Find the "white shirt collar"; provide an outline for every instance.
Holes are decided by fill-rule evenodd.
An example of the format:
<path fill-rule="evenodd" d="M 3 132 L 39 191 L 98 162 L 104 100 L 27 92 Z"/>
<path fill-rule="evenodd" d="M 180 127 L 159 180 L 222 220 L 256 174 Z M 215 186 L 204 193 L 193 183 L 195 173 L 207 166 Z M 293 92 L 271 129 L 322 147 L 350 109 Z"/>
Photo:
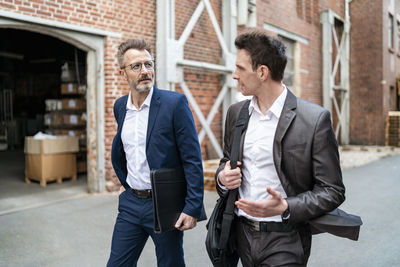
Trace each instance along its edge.
<path fill-rule="evenodd" d="M 278 118 L 279 118 L 283 109 L 284 104 L 286 99 L 287 93 L 287 88 L 282 82 L 282 85 L 284 88 L 283 92 L 279 95 L 279 97 L 275 100 L 273 104 L 268 111 L 267 114 L 271 112 L 273 114 Z M 254 109 L 255 110 L 259 113 L 262 114 L 258 106 L 257 101 L 257 97 L 255 96 L 253 96 L 250 103 L 249 108 L 249 115 L 250 113 L 250 116 Z"/>
<path fill-rule="evenodd" d="M 126 109 L 135 110 L 140 110 L 145 106 L 150 106 L 152 96 L 153 92 L 153 86 L 150 90 L 149 94 L 147 96 L 139 109 L 138 109 L 133 105 L 131 96 L 131 92 L 129 92 L 128 99 L 126 106 Z"/>

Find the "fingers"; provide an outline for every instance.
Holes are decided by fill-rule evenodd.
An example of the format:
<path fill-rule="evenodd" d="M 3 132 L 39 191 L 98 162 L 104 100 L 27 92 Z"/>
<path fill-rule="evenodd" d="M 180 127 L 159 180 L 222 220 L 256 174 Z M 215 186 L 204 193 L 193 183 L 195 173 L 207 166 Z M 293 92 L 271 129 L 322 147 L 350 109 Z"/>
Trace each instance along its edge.
<path fill-rule="evenodd" d="M 235 202 L 236 206 L 247 214 L 254 217 L 268 217 L 272 216 L 281 215 L 285 209 L 286 210 L 288 205 L 286 200 L 282 198 L 282 195 L 278 191 L 274 190 L 267 186 L 267 191 L 271 196 L 263 201 L 253 201 L 242 199 Z"/>
<path fill-rule="evenodd" d="M 191 229 L 195 227 L 197 222 L 196 218 L 193 217 L 183 213 L 181 213 L 181 214 L 176 224 L 175 223 L 175 228 L 176 228 L 181 231 L 183 231 Z"/>
<path fill-rule="evenodd" d="M 256 202 L 243 199 L 241 199 L 237 201 L 236 200 L 235 204 L 237 207 L 245 211 L 247 210 L 250 211 L 255 209 L 259 205 L 257 205 L 258 203 Z"/>
<path fill-rule="evenodd" d="M 182 225 L 183 223 L 183 218 L 182 214 L 181 214 L 178 219 L 175 225 L 175 228 L 179 229 Z"/>
<path fill-rule="evenodd" d="M 235 204 L 238 208 L 245 212 L 245 213 L 254 217 L 263 217 L 265 211 L 261 203 L 247 200 L 243 199 L 241 199 L 237 201 L 236 200 Z"/>
<path fill-rule="evenodd" d="M 279 199 L 281 198 L 281 194 L 277 191 L 276 191 L 269 187 L 267 187 L 266 190 L 272 197 L 273 198 L 279 198 Z"/>
<path fill-rule="evenodd" d="M 118 193 L 119 195 L 125 191 L 125 188 L 122 186 L 121 186 Z"/>
<path fill-rule="evenodd" d="M 230 171 L 231 169 L 231 165 L 230 161 L 227 161 L 225 164 L 225 170 L 227 167 Z M 241 166 L 242 163 L 239 161 L 237 161 L 237 167 Z"/>
<path fill-rule="evenodd" d="M 239 167 L 234 168 L 236 169 L 231 169 L 230 161 L 227 161 L 223 171 L 221 171 L 218 177 L 219 181 L 225 186 L 229 189 L 233 189 L 238 188 L 241 184 L 241 179 L 242 175 Z M 238 162 L 238 166 L 242 165 L 240 164 L 242 163 Z"/>

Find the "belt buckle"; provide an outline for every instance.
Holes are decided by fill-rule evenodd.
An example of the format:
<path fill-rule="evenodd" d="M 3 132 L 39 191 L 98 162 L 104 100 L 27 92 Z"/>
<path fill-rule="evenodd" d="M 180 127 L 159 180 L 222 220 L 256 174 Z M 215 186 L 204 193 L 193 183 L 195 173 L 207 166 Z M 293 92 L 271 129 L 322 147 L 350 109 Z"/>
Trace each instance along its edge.
<path fill-rule="evenodd" d="M 256 221 L 252 221 L 251 219 L 251 224 L 253 231 L 260 231 L 260 222 Z"/>

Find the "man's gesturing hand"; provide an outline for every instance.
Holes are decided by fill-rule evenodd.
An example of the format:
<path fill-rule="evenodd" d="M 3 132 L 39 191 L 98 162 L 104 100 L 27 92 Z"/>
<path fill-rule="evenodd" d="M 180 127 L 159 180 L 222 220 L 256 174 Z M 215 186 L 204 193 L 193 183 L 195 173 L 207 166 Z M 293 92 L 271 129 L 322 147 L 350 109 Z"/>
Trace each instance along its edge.
<path fill-rule="evenodd" d="M 227 161 L 224 168 L 219 174 L 218 177 L 219 182 L 226 187 L 231 190 L 237 188 L 241 185 L 241 179 L 242 175 L 239 167 L 241 164 L 241 162 L 236 163 L 238 167 L 234 168 L 236 169 L 231 169 L 230 161 Z"/>
<path fill-rule="evenodd" d="M 187 230 L 191 229 L 195 227 L 197 222 L 197 219 L 191 216 L 184 213 L 181 213 L 174 227 L 181 231 Z"/>
<path fill-rule="evenodd" d="M 247 214 L 254 217 L 269 217 L 273 216 L 280 215 L 287 209 L 288 205 L 286 200 L 282 197 L 280 193 L 274 190 L 267 186 L 267 191 L 271 196 L 270 198 L 264 201 L 257 202 L 241 199 L 235 202 L 235 204 L 238 208 L 242 210 Z"/>

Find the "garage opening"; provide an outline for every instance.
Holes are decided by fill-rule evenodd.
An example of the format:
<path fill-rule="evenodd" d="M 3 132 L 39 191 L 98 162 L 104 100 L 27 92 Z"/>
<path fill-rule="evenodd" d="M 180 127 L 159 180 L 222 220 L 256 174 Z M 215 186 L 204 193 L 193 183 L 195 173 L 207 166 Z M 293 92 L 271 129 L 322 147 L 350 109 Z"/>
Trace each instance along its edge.
<path fill-rule="evenodd" d="M 86 188 L 87 155 L 86 110 L 87 67 L 86 63 L 87 53 L 68 43 L 56 38 L 38 33 L 23 30 L 11 29 L 0 29 L 0 33 L 3 40 L 0 44 L 0 168 L 0 192 L 1 198 L 12 194 L 17 195 L 22 193 L 15 191 L 22 188 L 26 194 L 35 191 L 53 190 L 59 188 L 79 185 Z M 45 183 L 36 182 L 36 179 L 25 179 L 25 161 L 24 144 L 27 136 L 33 136 L 39 133 L 57 135 L 75 136 L 78 141 L 78 151 L 73 153 L 76 158 L 77 181 L 71 181 L 73 177 L 63 177 L 54 181 L 50 179 Z M 27 182 L 32 182 L 27 187 Z"/>

